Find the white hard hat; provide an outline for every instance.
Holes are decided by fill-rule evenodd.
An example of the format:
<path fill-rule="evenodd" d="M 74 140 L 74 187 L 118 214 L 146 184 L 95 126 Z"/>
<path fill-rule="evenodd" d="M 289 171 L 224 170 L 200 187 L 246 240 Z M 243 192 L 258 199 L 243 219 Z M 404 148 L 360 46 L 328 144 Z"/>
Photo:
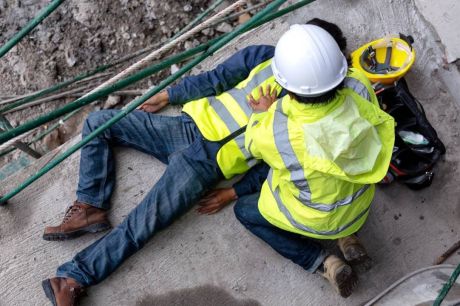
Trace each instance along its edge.
<path fill-rule="evenodd" d="M 346 76 L 348 67 L 346 59 L 333 37 L 325 30 L 320 27 L 313 25 L 301 25 L 297 24 L 291 26 L 289 30 L 281 37 L 277 44 L 271 66 L 276 80 L 281 86 L 289 91 L 304 97 L 312 97 L 319 96 L 333 89 L 341 83 Z"/>

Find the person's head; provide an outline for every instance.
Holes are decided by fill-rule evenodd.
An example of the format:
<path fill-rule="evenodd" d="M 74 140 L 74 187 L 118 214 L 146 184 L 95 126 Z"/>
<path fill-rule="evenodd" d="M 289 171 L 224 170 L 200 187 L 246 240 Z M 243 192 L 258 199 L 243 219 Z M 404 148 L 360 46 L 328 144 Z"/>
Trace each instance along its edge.
<path fill-rule="evenodd" d="M 336 40 L 328 31 L 319 26 L 311 24 L 304 25 L 292 25 L 288 31 L 280 38 L 275 49 L 275 55 L 272 62 L 272 67 L 275 78 L 278 83 L 289 92 L 290 96 L 303 103 L 325 103 L 330 101 L 336 97 L 337 90 L 341 88 L 348 69 L 347 61 Z M 314 19 L 312 22 L 333 25 L 319 19 Z M 342 47 L 346 47 L 346 39 L 344 43 L 342 40 Z M 337 38 L 343 37 L 343 35 L 338 35 Z M 336 28 L 340 31 L 337 33 L 341 34 L 340 28 Z"/>

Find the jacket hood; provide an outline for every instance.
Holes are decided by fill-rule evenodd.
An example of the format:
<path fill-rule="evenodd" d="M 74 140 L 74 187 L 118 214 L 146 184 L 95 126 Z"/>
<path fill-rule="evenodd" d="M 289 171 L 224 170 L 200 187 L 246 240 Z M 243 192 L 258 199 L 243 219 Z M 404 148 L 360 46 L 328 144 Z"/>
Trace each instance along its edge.
<path fill-rule="evenodd" d="M 304 165 L 311 169 L 355 183 L 368 184 L 380 182 L 386 174 L 391 157 L 394 141 L 394 122 L 393 118 L 368 101 L 357 102 L 350 96 L 341 95 L 337 107 L 320 119 L 310 123 L 303 124 L 304 139 L 306 150 L 304 158 Z"/>

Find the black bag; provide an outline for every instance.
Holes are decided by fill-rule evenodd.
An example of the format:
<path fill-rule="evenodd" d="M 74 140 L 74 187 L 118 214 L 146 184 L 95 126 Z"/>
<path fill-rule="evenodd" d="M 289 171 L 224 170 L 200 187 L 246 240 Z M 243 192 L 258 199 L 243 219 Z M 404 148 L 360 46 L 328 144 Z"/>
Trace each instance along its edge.
<path fill-rule="evenodd" d="M 385 178 L 381 183 L 389 183 L 396 179 L 406 184 L 409 188 L 417 190 L 430 186 L 434 176 L 433 168 L 436 163 L 445 152 L 445 147 L 427 118 L 423 107 L 419 101 L 410 93 L 406 81 L 402 78 L 393 86 L 377 88 L 376 92 L 381 108 L 394 117 L 396 122 L 395 139 L 395 144 L 389 170 Z"/>

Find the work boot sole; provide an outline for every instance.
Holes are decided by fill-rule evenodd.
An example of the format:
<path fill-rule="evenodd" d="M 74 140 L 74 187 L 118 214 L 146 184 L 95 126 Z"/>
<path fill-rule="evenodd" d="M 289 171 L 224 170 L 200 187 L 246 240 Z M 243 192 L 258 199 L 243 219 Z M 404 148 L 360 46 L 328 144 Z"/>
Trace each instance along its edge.
<path fill-rule="evenodd" d="M 87 233 L 96 233 L 104 231 L 111 229 L 111 225 L 107 223 L 100 223 L 96 224 L 90 225 L 89 226 L 82 228 L 79 229 L 75 231 L 62 233 L 53 233 L 43 234 L 43 239 L 49 241 L 60 241 L 73 239 L 81 236 Z"/>
<path fill-rule="evenodd" d="M 354 245 L 349 247 L 348 247 L 346 252 L 343 253 L 345 260 L 351 265 L 355 268 L 359 269 L 361 271 L 367 271 L 371 269 L 372 265 L 372 260 L 368 255 L 366 251 L 362 246 L 358 245 Z"/>
<path fill-rule="evenodd" d="M 55 297 L 54 292 L 51 285 L 50 279 L 47 279 L 42 281 L 42 286 L 46 296 L 51 302 L 54 305 L 52 306 L 57 306 L 56 298 Z"/>
<path fill-rule="evenodd" d="M 352 293 L 354 288 L 356 287 L 358 279 L 356 275 L 350 266 L 346 265 L 342 267 L 341 267 L 339 271 L 337 273 L 335 279 L 337 287 L 338 292 L 341 296 L 345 298 L 349 297 Z"/>

